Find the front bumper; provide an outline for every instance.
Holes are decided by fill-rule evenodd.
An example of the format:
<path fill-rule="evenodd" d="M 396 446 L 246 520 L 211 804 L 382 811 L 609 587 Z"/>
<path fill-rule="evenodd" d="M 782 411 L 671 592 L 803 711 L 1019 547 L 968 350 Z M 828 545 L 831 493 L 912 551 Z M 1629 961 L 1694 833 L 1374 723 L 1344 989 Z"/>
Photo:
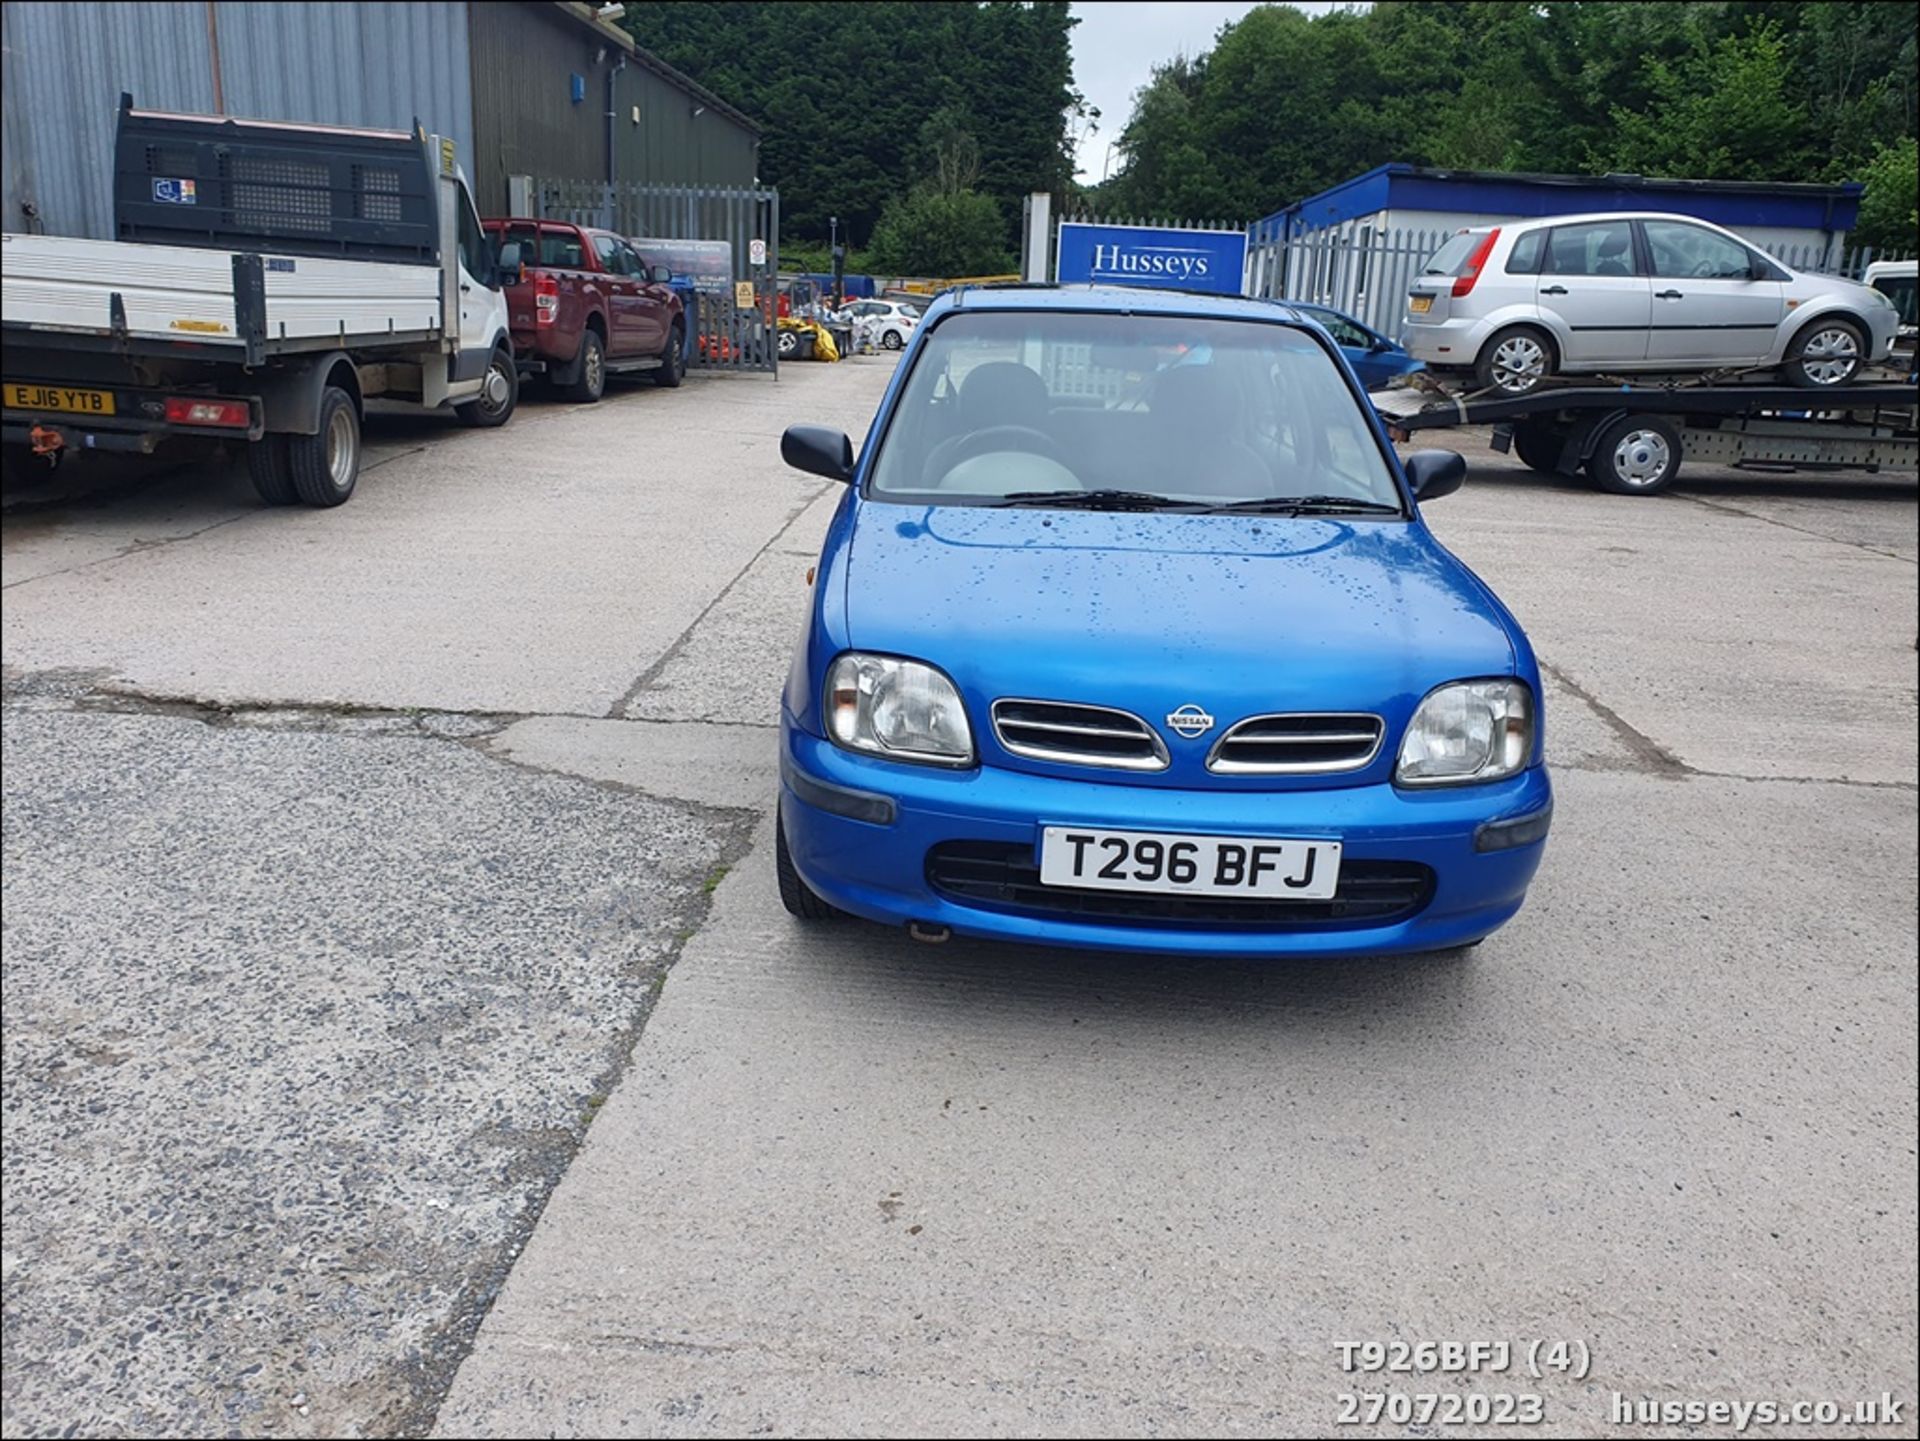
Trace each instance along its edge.
<path fill-rule="evenodd" d="M 1055 778 L 987 767 L 953 772 L 857 756 L 807 733 L 782 716 L 782 810 L 788 847 L 801 878 L 824 900 L 855 915 L 886 924 L 944 926 L 961 935 L 1073 947 L 1217 955 L 1342 956 L 1438 951 L 1479 941 L 1517 913 L 1542 854 L 1552 791 L 1544 765 L 1491 785 L 1406 792 L 1387 785 L 1296 792 L 1198 791 Z M 1279 919 L 1271 905 L 1249 920 L 1223 905 L 1176 918 L 1149 904 L 1137 914 L 1092 913 L 1075 902 L 1084 892 L 1046 893 L 1021 885 L 1000 899 L 960 893 L 929 855 L 968 849 L 1032 858 L 1047 823 L 1184 833 L 1338 838 L 1343 844 L 1343 893 L 1347 876 L 1426 874 L 1417 901 L 1383 918 L 1322 906 Z M 1526 843 L 1484 850 L 1503 825 L 1515 822 Z"/>

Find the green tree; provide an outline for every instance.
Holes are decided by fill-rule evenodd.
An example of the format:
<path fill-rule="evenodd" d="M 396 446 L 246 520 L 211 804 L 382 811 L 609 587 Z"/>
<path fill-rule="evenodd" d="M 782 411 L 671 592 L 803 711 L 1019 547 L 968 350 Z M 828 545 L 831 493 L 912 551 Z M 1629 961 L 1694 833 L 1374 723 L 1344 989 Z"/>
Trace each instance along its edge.
<path fill-rule="evenodd" d="M 1010 273 L 1016 268 L 1005 242 L 1005 222 L 992 197 L 968 189 L 947 195 L 930 186 L 889 203 L 875 227 L 869 249 L 870 262 L 882 272 L 939 278 Z"/>
<path fill-rule="evenodd" d="M 1600 166 L 1659 175 L 1731 179 L 1769 179 L 1785 173 L 1806 175 L 1816 168 L 1811 150 L 1807 106 L 1800 100 L 1786 40 L 1770 22 L 1747 34 L 1724 36 L 1713 42 L 1699 35 L 1691 52 L 1676 64 L 1657 59 L 1649 64 L 1653 100 L 1642 112 L 1615 108 L 1616 136 L 1604 154 L 1595 156 Z"/>
<path fill-rule="evenodd" d="M 1879 248 L 1912 249 L 1916 243 L 1916 232 L 1920 230 L 1920 144 L 1911 136 L 1883 147 L 1863 172 L 1865 183 L 1855 235 L 1860 242 Z"/>

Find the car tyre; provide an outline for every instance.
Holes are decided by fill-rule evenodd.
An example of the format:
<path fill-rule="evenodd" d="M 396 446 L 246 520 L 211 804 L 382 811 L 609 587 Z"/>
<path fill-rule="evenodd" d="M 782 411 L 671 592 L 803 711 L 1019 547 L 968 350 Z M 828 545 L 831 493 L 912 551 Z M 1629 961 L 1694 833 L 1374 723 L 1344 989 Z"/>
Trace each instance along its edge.
<path fill-rule="evenodd" d="M 497 428 L 510 420 L 517 403 L 518 389 L 518 370 L 510 351 L 500 346 L 491 357 L 480 395 L 473 401 L 455 407 L 455 415 L 465 425 L 476 428 Z"/>
<path fill-rule="evenodd" d="M 1516 425 L 1513 436 L 1513 453 L 1530 470 L 1543 475 L 1552 476 L 1560 474 L 1559 463 L 1564 449 L 1567 433 L 1561 426 L 1549 422 L 1531 421 Z"/>
<path fill-rule="evenodd" d="M 783 809 L 776 809 L 776 873 L 780 898 L 785 909 L 796 918 L 811 922 L 835 919 L 846 914 L 821 898 L 807 886 L 794 867 L 785 835 Z"/>
<path fill-rule="evenodd" d="M 250 479 L 261 500 L 269 505 L 280 506 L 296 504 L 300 498 L 294 483 L 286 436 L 282 434 L 267 434 L 247 446 L 247 462 Z"/>
<path fill-rule="evenodd" d="M 1782 369 L 1790 384 L 1799 388 L 1820 390 L 1836 388 L 1850 383 L 1864 367 L 1868 350 L 1868 341 L 1862 328 L 1850 319 L 1834 318 L 1815 320 L 1790 342 Z"/>
<path fill-rule="evenodd" d="M 583 331 L 575 378 L 563 388 L 568 399 L 578 403 L 591 404 L 599 401 L 604 393 L 607 378 L 604 342 L 597 330 L 590 326 Z"/>
<path fill-rule="evenodd" d="M 670 329 L 667 345 L 661 356 L 661 365 L 650 374 L 654 384 L 662 388 L 676 388 L 681 384 L 685 371 L 685 332 L 681 323 L 676 320 Z"/>
<path fill-rule="evenodd" d="M 1506 327 L 1492 335 L 1482 347 L 1473 369 L 1477 385 L 1484 390 L 1492 390 L 1507 398 L 1531 394 L 1555 374 L 1559 360 L 1551 337 L 1533 326 L 1520 325 Z"/>
<path fill-rule="evenodd" d="M 318 413 L 319 425 L 316 434 L 286 436 L 290 470 L 298 500 L 305 505 L 322 508 L 340 505 L 353 495 L 361 459 L 361 429 L 358 409 L 349 393 L 336 386 L 327 386 L 322 393 Z"/>
<path fill-rule="evenodd" d="M 891 351 L 900 351 L 904 345 L 904 340 L 901 332 L 896 329 L 889 329 L 882 336 L 882 345 L 884 349 Z"/>
<path fill-rule="evenodd" d="M 1611 422 L 1596 437 L 1586 470 L 1600 489 L 1615 494 L 1642 496 L 1655 494 L 1665 489 L 1677 473 L 1683 456 L 1679 430 L 1667 420 L 1656 416 L 1628 415 Z"/>

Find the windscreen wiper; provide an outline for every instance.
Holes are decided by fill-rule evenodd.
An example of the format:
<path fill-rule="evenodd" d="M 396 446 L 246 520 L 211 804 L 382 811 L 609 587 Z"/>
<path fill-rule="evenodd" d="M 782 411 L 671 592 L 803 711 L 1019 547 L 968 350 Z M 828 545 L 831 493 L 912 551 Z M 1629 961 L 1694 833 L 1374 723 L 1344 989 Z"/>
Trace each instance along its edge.
<path fill-rule="evenodd" d="M 1209 508 L 1220 512 L 1272 514 L 1404 514 L 1400 506 L 1361 498 L 1321 494 L 1301 496 L 1271 497 L 1227 503 Z"/>
<path fill-rule="evenodd" d="M 1078 489 L 1014 492 L 1000 498 L 995 504 L 1006 507 L 1034 506 L 1123 511 L 1204 511 L 1213 507 L 1157 494 L 1109 488 L 1086 490 Z"/>

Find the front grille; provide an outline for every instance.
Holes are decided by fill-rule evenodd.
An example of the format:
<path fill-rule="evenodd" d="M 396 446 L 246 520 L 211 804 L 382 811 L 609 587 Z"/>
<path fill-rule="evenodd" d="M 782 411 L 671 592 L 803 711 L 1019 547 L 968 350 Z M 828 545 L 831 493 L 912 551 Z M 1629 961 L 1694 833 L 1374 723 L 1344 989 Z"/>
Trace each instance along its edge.
<path fill-rule="evenodd" d="M 1033 846 L 1019 843 L 960 841 L 942 843 L 929 851 L 924 869 L 930 886 L 946 898 L 971 906 L 1120 924 L 1274 930 L 1330 929 L 1395 923 L 1418 913 L 1431 900 L 1435 879 L 1432 868 L 1414 862 L 1343 860 L 1337 894 L 1326 900 L 1274 900 L 1072 888 L 1042 885 Z"/>
<path fill-rule="evenodd" d="M 1382 743 L 1383 727 L 1380 717 L 1359 713 L 1299 713 L 1253 717 L 1235 724 L 1215 745 L 1208 759 L 1208 769 L 1218 774 L 1265 775 L 1336 773 L 1361 769 L 1372 761 Z"/>
<path fill-rule="evenodd" d="M 1106 707 L 1062 702 L 1003 699 L 992 704 L 993 725 L 999 742 L 1009 753 L 1043 761 L 1144 771 L 1163 771 L 1169 764 L 1168 752 L 1158 735 L 1142 719 L 1128 712 Z"/>

